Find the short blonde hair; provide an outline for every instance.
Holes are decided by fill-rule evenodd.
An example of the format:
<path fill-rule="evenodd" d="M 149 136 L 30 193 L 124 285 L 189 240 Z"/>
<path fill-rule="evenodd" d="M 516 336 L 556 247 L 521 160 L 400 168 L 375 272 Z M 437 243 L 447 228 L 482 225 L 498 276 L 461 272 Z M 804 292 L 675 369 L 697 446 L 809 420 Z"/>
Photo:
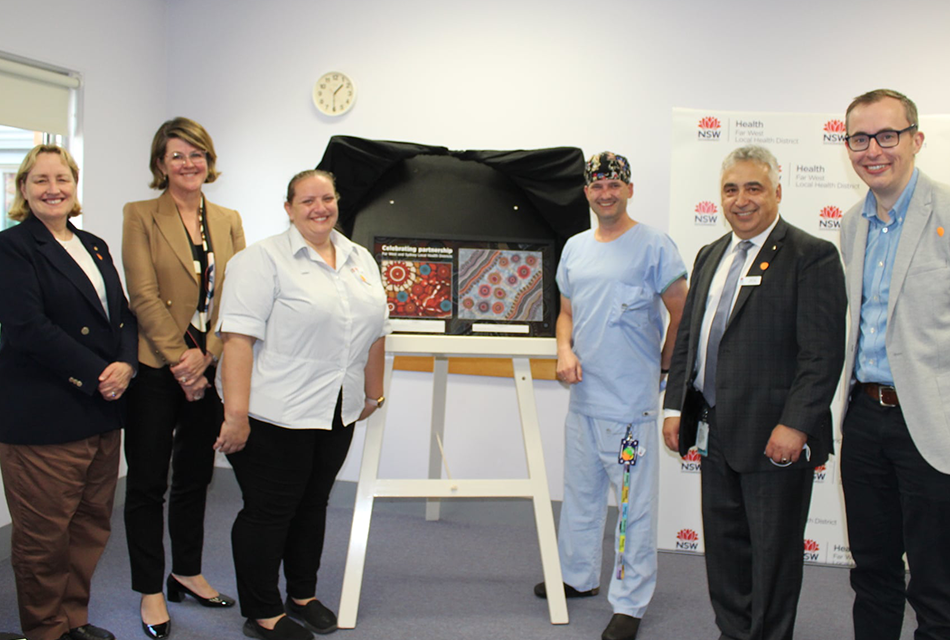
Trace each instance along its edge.
<path fill-rule="evenodd" d="M 16 175 L 16 190 L 13 204 L 7 216 L 16 221 L 21 222 L 33 214 L 28 203 L 22 194 L 22 189 L 40 154 L 47 153 L 59 155 L 64 165 L 69 168 L 76 184 L 78 187 L 79 171 L 78 166 L 68 151 L 56 145 L 44 145 L 36 145 L 24 158 Z M 68 217 L 74 217 L 81 214 L 81 207 L 74 194 L 74 206 Z"/>
<path fill-rule="evenodd" d="M 158 163 L 165 155 L 168 142 L 173 137 L 184 141 L 206 153 L 208 173 L 204 183 L 213 183 L 221 173 L 216 170 L 216 162 L 217 158 L 212 139 L 202 125 L 190 119 L 183 117 L 177 117 L 163 123 L 154 135 L 151 148 L 150 167 L 153 178 L 149 186 L 154 189 L 165 189 L 168 185 L 167 175 L 159 168 Z"/>

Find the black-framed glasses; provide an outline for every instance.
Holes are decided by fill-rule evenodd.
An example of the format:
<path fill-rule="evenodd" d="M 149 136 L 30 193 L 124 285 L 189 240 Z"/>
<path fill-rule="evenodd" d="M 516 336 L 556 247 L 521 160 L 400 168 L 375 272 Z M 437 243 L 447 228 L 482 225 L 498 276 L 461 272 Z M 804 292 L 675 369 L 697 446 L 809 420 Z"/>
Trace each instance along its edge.
<path fill-rule="evenodd" d="M 898 146 L 900 139 L 900 135 L 913 129 L 917 128 L 918 124 L 913 124 L 901 130 L 884 129 L 875 134 L 857 133 L 853 135 L 845 135 L 845 142 L 851 151 L 863 151 L 868 148 L 872 139 L 876 140 L 877 143 L 880 148 L 892 148 Z"/>

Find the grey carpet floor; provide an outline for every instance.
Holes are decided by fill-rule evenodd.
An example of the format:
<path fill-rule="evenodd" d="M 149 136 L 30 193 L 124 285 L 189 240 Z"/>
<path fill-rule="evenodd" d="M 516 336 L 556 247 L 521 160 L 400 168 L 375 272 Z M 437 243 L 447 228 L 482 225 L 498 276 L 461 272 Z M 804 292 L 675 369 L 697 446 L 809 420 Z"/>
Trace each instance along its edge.
<path fill-rule="evenodd" d="M 339 631 L 334 637 L 352 640 L 598 639 L 611 614 L 605 591 L 595 598 L 568 601 L 570 624 L 550 625 L 546 603 L 532 595 L 532 585 L 543 579 L 530 502 L 515 500 L 457 500 L 444 503 L 440 522 L 426 522 L 423 502 L 415 500 L 379 500 L 375 507 L 356 629 Z M 706 592 L 705 567 L 700 556 L 660 553 L 658 588 L 638 635 L 641 640 L 712 639 L 719 637 Z M 144 638 L 138 619 L 138 596 L 131 591 L 121 508 L 113 515 L 113 534 L 94 578 L 91 621 L 112 630 L 120 640 Z M 797 640 L 842 640 L 853 637 L 850 619 L 851 595 L 846 569 L 831 567 L 806 567 L 796 633 Z M 240 497 L 230 470 L 218 470 L 209 496 L 204 571 L 210 582 L 225 593 L 236 595 L 230 548 L 230 526 L 240 506 Z M 327 537 L 317 596 L 334 611 L 338 608 L 355 488 L 352 483 L 340 483 L 334 493 L 328 517 Z M 170 604 L 174 639 L 209 638 L 242 638 L 243 619 L 237 608 L 221 611 L 204 609 L 188 598 L 183 604 Z M 0 630 L 18 630 L 14 583 L 9 560 L 0 562 Z M 909 609 L 901 640 L 912 640 L 915 622 Z M 605 559 L 611 557 L 609 539 L 604 546 Z M 609 581 L 605 570 L 602 585 Z"/>

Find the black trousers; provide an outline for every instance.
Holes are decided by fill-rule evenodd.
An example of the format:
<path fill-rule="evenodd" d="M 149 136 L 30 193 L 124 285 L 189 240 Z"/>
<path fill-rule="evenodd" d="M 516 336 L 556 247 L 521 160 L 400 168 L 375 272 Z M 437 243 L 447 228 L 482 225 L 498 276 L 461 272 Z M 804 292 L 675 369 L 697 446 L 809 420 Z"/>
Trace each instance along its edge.
<path fill-rule="evenodd" d="M 214 387 L 207 389 L 202 400 L 189 402 L 168 367 L 157 369 L 140 363 L 138 373 L 128 391 L 128 416 L 124 447 L 128 466 L 126 502 L 124 510 L 133 590 L 148 594 L 162 592 L 165 568 L 164 535 L 164 505 L 171 463 L 172 473 L 168 510 L 168 527 L 172 551 L 172 572 L 184 576 L 201 574 L 206 493 L 213 474 L 214 446 L 223 418 L 223 409 Z M 214 367 L 209 367 L 205 374 L 209 381 L 214 381 Z"/>
<path fill-rule="evenodd" d="M 353 435 L 354 427 L 342 425 L 340 394 L 335 410 L 332 430 L 284 428 L 250 418 L 251 432 L 244 450 L 228 455 L 242 491 L 244 506 L 237 516 L 232 529 L 232 546 L 241 611 L 246 618 L 259 619 L 274 617 L 285 612 L 279 589 L 279 571 L 283 562 L 287 596 L 299 599 L 311 598 L 316 594 L 317 577 L 324 540 L 328 498 L 337 474 L 344 463 Z"/>
<path fill-rule="evenodd" d="M 708 455 L 701 462 L 702 509 L 708 586 L 717 624 L 724 640 L 791 640 L 793 634 L 803 575 L 803 540 L 814 480 L 814 470 L 810 468 L 789 468 L 739 474 L 726 463 L 717 433 L 715 411 L 711 409 Z"/>
<path fill-rule="evenodd" d="M 945 539 L 950 529 L 950 475 L 940 473 L 924 460 L 911 438 L 900 407 L 885 407 L 857 389 L 851 399 L 842 429 L 843 437 L 841 468 L 848 526 L 850 548 L 855 564 L 851 572 L 851 585 L 855 592 L 853 615 L 856 640 L 897 640 L 901 634 L 906 599 L 915 610 L 918 626 L 914 640 L 950 639 L 950 547 Z M 906 585 L 903 557 L 906 551 L 911 581 Z"/>

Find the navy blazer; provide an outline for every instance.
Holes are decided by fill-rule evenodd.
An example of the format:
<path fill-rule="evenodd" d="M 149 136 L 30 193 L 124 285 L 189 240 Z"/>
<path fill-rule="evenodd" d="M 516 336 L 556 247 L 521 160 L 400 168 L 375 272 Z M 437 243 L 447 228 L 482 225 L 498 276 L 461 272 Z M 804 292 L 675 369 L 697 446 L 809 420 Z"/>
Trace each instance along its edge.
<path fill-rule="evenodd" d="M 109 311 L 108 317 L 89 278 L 39 219 L 32 215 L 18 225 L 0 233 L 0 442 L 11 444 L 55 444 L 71 442 L 121 428 L 124 423 L 124 400 L 106 401 L 98 391 L 98 377 L 108 365 L 119 360 L 137 368 L 137 328 L 105 241 L 68 224 L 93 258 L 105 282 Z"/>
<path fill-rule="evenodd" d="M 844 357 L 846 298 L 843 269 L 837 249 L 829 242 L 811 236 L 780 218 L 754 261 L 747 275 L 760 278 L 758 286 L 742 286 L 720 342 L 716 380 L 718 434 L 727 463 L 739 473 L 779 470 L 763 454 L 774 427 L 780 423 L 806 433 L 812 459 L 803 455 L 793 467 L 818 466 L 833 452 L 832 425 L 830 406 L 841 374 Z M 686 404 L 694 381 L 699 338 L 712 278 L 731 240 L 731 233 L 700 249 L 693 267 L 689 292 L 677 336 L 665 400 L 665 408 L 683 411 L 680 440 L 682 455 L 693 443 L 682 436 L 695 432 L 696 412 Z"/>

